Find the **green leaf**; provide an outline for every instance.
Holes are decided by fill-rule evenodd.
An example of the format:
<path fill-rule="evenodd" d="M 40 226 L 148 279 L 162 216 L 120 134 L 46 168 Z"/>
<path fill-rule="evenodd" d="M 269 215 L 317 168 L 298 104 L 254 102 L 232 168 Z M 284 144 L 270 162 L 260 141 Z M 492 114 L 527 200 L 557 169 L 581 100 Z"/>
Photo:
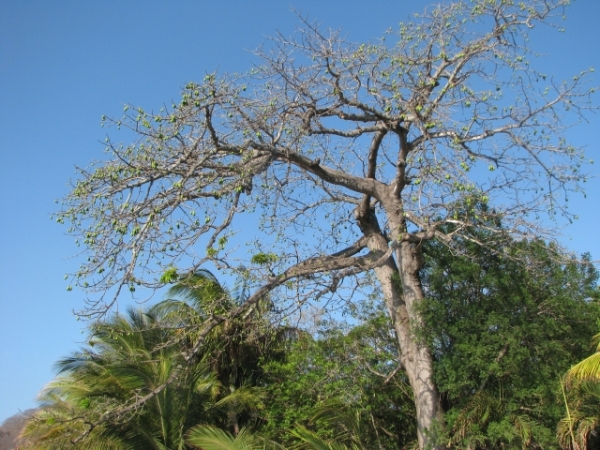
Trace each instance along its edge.
<path fill-rule="evenodd" d="M 177 281 L 179 276 L 176 267 L 171 266 L 166 269 L 163 273 L 160 278 L 160 282 L 164 284 L 171 283 Z"/>
<path fill-rule="evenodd" d="M 252 256 L 251 261 L 254 264 L 264 265 L 273 263 L 277 261 L 278 259 L 277 255 L 273 253 L 260 253 Z"/>

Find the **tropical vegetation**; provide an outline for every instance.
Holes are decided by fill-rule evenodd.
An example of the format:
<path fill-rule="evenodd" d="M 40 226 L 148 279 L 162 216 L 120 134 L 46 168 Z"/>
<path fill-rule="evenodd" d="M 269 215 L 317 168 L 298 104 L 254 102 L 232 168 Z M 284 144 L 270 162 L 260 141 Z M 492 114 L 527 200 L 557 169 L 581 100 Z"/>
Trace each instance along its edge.
<path fill-rule="evenodd" d="M 201 271 L 174 281 L 165 300 L 145 310 L 134 310 L 91 325 L 88 347 L 57 362 L 58 377 L 41 392 L 42 408 L 26 426 L 27 448 L 54 449 L 70 447 L 108 449 L 224 449 L 302 448 L 353 449 L 410 449 L 416 444 L 415 413 L 411 387 L 398 358 L 390 318 L 374 299 L 365 298 L 337 317 L 320 317 L 310 329 L 294 329 L 274 322 L 273 302 L 265 298 L 250 315 L 240 320 L 227 321 L 212 330 L 196 360 L 188 361 L 185 357 L 204 321 L 216 314 L 225 315 L 243 300 L 230 294 L 209 272 Z M 447 421 L 442 444 L 446 448 L 486 449 L 539 448 L 583 449 L 597 441 L 600 399 L 597 353 L 586 358 L 600 312 L 598 273 L 585 254 L 583 260 L 557 258 L 557 248 L 540 241 L 519 241 L 488 249 L 466 243 L 464 255 L 455 255 L 445 246 L 429 244 L 425 247 L 424 288 L 429 295 L 421 311 L 425 321 L 420 338 L 431 348 Z M 103 420 L 104 413 L 160 388 L 167 381 L 167 386 L 147 401 L 118 416 Z"/>
<path fill-rule="evenodd" d="M 59 375 L 41 394 L 45 405 L 26 430 L 34 447 L 61 448 L 71 444 L 92 448 L 296 448 L 357 449 L 418 448 L 422 450 L 544 449 L 592 446 L 597 435 L 597 355 L 589 356 L 588 342 L 599 316 L 598 274 L 587 254 L 576 260 L 553 243 L 555 226 L 576 218 L 567 201 L 588 179 L 583 151 L 568 143 L 565 128 L 595 109 L 588 80 L 592 70 L 581 70 L 560 83 L 535 68 L 538 57 L 531 35 L 537 27 L 556 24 L 570 0 L 458 0 L 433 6 L 372 42 L 354 43 L 301 17 L 302 27 L 293 37 L 278 35 L 256 53 L 256 64 L 245 74 L 208 73 L 200 82 L 187 83 L 179 100 L 152 111 L 126 104 L 122 118 L 103 117 L 101 124 L 128 132 L 129 146 L 106 137 L 106 160 L 80 170 L 57 215 L 86 256 L 69 281 L 90 294 L 80 316 L 93 320 L 88 346 L 58 363 Z M 111 314 L 123 291 L 152 293 L 171 285 L 168 299 L 147 309 Z M 238 294 L 229 293 L 206 268 L 240 282 Z"/>
<path fill-rule="evenodd" d="M 505 327 L 519 327 L 537 314 L 561 318 L 553 306 L 546 312 L 535 292 L 526 308 L 514 307 L 515 297 L 504 294 L 500 304 L 523 320 L 494 320 L 499 312 L 490 311 L 489 334 L 508 338 L 506 354 L 491 341 L 477 357 L 479 366 L 465 381 L 448 379 L 448 362 L 437 365 L 447 351 L 456 362 L 472 344 L 455 347 L 451 328 L 436 341 L 427 342 L 439 332 L 426 321 L 428 292 L 423 253 L 427 246 L 444 245 L 458 255 L 478 252 L 464 247 L 468 243 L 496 250 L 536 237 L 552 240 L 557 227 L 576 218 L 568 199 L 582 191 L 588 178 L 583 150 L 569 143 L 568 125 L 579 121 L 596 108 L 591 99 L 597 89 L 588 82 L 593 70 L 581 67 L 563 81 L 555 80 L 541 69 L 532 36 L 542 26 L 561 28 L 560 19 L 569 0 L 460 0 L 442 2 L 387 31 L 378 41 L 351 43 L 344 33 L 326 29 L 301 17 L 301 29 L 292 36 L 277 35 L 256 52 L 254 64 L 244 73 L 211 73 L 184 86 L 180 98 L 153 109 L 127 104 L 121 117 L 103 117 L 102 125 L 124 131 L 128 145 L 109 133 L 104 160 L 79 171 L 56 216 L 80 246 L 84 257 L 69 282 L 90 294 L 81 316 L 98 318 L 109 315 L 122 292 L 160 289 L 178 273 L 189 274 L 204 266 L 246 279 L 249 295 L 225 314 L 212 313 L 197 330 L 183 360 L 192 365 L 219 330 L 236 341 L 238 325 L 270 298 L 279 314 L 291 317 L 318 300 L 331 316 L 366 297 L 377 300 L 390 318 L 397 356 L 411 390 L 419 449 L 442 450 L 448 442 L 468 446 L 544 442 L 544 418 L 504 402 L 496 408 L 487 399 L 488 388 L 523 396 L 529 409 L 543 410 L 547 394 L 535 391 L 526 377 L 516 386 L 505 384 L 505 365 L 517 353 L 537 367 L 537 347 L 528 340 L 545 334 L 521 329 L 519 339 L 511 342 Z M 505 411 L 505 419 L 478 424 L 457 418 L 460 401 L 477 393 L 490 411 Z M 232 388 L 255 377 L 234 367 L 219 381 Z M 503 280 L 481 292 L 476 302 L 508 284 Z M 526 288 L 545 290 L 532 279 L 521 282 L 520 297 Z M 110 418 L 130 411 L 126 402 Z M 239 416 L 232 408 L 229 415 L 234 428 Z M 471 312 L 459 312 L 466 320 L 475 319 Z M 486 434 L 495 436 L 491 442 L 477 436 Z M 525 430 L 513 439 L 511 429 Z M 551 376 L 542 370 L 539 383 Z M 400 408 L 396 423 L 404 423 Z M 154 389 L 161 393 L 169 382 Z M 484 337 L 478 328 L 473 336 Z M 480 366 L 495 366 L 491 372 Z"/>

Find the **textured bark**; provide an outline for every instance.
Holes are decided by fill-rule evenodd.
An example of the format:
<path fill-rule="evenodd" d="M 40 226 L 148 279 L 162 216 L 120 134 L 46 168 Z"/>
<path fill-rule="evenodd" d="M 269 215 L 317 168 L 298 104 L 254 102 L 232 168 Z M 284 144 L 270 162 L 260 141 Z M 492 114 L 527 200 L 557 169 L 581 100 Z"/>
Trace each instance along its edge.
<path fill-rule="evenodd" d="M 417 310 L 417 304 L 425 298 L 419 276 L 420 262 L 419 248 L 408 242 L 403 242 L 397 253 L 397 257 L 401 264 L 400 271 L 404 304 L 409 320 L 395 326 L 398 337 L 400 347 L 403 353 L 401 360 L 406 370 L 414 395 L 414 399 L 417 413 L 418 435 L 420 448 L 428 448 L 431 444 L 436 443 L 435 448 L 442 448 L 441 444 L 436 442 L 436 433 L 443 430 L 444 424 L 439 395 L 433 379 L 433 363 L 430 351 L 415 333 L 415 329 L 421 326 L 422 322 Z M 392 316 L 396 325 L 397 318 Z"/>
<path fill-rule="evenodd" d="M 418 271 L 422 268 L 422 256 L 418 246 L 408 241 L 403 241 L 396 252 L 397 264 L 395 259 L 391 256 L 381 265 L 374 269 L 381 286 L 388 311 L 392 320 L 400 352 L 400 360 L 406 372 L 413 391 L 417 417 L 418 437 L 420 449 L 431 448 L 440 449 L 444 447 L 436 441 L 436 433 L 444 429 L 444 420 L 439 395 L 433 379 L 433 363 L 431 354 L 425 343 L 420 340 L 417 332 L 422 322 L 416 307 L 419 301 L 425 299 Z M 357 215 L 361 229 L 367 238 L 367 246 L 374 254 L 384 254 L 390 245 L 386 236 L 382 233 L 374 213 L 371 209 L 366 210 L 364 201 L 362 207 Z M 394 230 L 404 225 L 397 225 Z"/>

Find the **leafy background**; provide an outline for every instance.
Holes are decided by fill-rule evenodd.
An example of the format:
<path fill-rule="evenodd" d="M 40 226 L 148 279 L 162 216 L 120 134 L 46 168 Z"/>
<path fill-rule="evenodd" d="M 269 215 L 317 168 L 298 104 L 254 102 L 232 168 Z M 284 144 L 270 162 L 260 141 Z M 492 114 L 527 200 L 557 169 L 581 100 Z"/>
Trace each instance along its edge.
<path fill-rule="evenodd" d="M 351 1 L 297 1 L 292 4 L 275 0 L 210 2 L 204 1 L 89 2 L 25 0 L 19 1 L 0 1 L 0 248 L 0 368 L 0 421 L 35 404 L 36 393 L 52 376 L 52 364 L 62 356 L 78 348 L 84 327 L 70 312 L 81 306 L 82 292 L 67 293 L 64 274 L 77 268 L 77 248 L 62 228 L 48 219 L 57 206 L 52 202 L 66 194 L 74 164 L 84 167 L 102 156 L 104 132 L 98 125 L 102 114 L 119 116 L 125 101 L 155 110 L 178 95 L 179 89 L 189 81 L 199 79 L 212 70 L 239 72 L 250 69 L 254 57 L 250 52 L 278 30 L 289 35 L 299 23 L 293 9 L 319 21 L 325 26 L 344 29 L 351 41 L 371 41 L 426 5 L 405 0 Z M 558 78 L 570 77 L 593 65 L 600 70 L 600 54 L 595 47 L 600 40 L 600 3 L 595 0 L 576 0 L 568 11 L 564 34 L 545 29 L 534 34 L 534 46 L 547 55 L 538 67 Z M 577 253 L 588 252 L 600 258 L 600 241 L 596 238 L 600 201 L 600 182 L 596 179 L 589 183 L 587 200 L 573 198 L 571 207 L 581 219 L 567 229 L 559 241 Z M 591 114 L 589 122 L 580 124 L 569 136 L 575 144 L 587 146 L 589 157 L 599 159 L 600 116 Z"/>

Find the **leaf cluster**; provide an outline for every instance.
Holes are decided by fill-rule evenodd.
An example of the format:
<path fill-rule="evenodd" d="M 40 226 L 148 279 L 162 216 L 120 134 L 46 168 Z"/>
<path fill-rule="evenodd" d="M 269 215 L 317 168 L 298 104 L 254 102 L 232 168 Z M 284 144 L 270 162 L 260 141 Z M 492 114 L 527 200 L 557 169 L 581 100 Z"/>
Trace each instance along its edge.
<path fill-rule="evenodd" d="M 492 448 L 503 445 L 555 446 L 554 429 L 564 412 L 559 394 L 561 377 L 574 361 L 587 353 L 586 337 L 592 332 L 595 319 L 600 315 L 600 292 L 597 287 L 598 273 L 587 257 L 582 261 L 559 259 L 556 247 L 540 241 L 522 241 L 487 249 L 465 242 L 465 255 L 457 257 L 440 245 L 426 246 L 427 266 L 424 278 L 428 299 L 423 309 L 426 326 L 433 332 L 425 336 L 431 346 L 436 362 L 436 379 L 445 405 L 451 442 L 461 446 L 481 446 Z"/>

